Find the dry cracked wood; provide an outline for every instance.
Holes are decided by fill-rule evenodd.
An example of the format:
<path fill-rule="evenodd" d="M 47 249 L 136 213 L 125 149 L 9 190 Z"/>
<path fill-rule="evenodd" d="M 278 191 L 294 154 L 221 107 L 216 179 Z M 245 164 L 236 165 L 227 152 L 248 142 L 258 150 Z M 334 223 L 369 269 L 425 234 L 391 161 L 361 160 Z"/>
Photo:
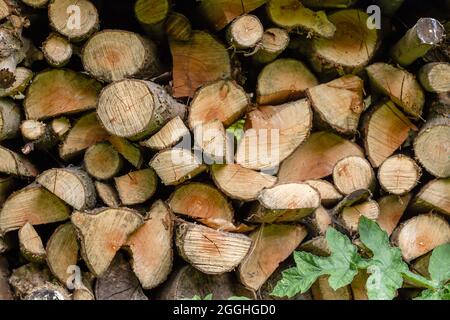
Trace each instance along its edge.
<path fill-rule="evenodd" d="M 20 109 L 18 107 L 15 103 L 9 100 L 5 99 L 0 99 L 0 141 L 13 138 L 18 134 L 21 117 Z"/>
<path fill-rule="evenodd" d="M 0 146 L 0 159 L 2 159 L 0 162 L 0 172 L 17 176 L 24 177 L 36 177 L 39 173 L 37 169 L 34 165 L 21 155 L 2 146 Z"/>
<path fill-rule="evenodd" d="M 101 276 L 108 268 L 117 252 L 126 242 L 129 236 L 143 224 L 142 216 L 136 211 L 128 208 L 120 208 L 116 209 L 112 208 L 106 209 L 100 209 L 94 213 L 84 213 L 77 211 L 72 214 L 71 221 L 76 228 L 81 242 L 81 252 L 87 265 L 92 273 L 97 276 Z"/>
<path fill-rule="evenodd" d="M 390 195 L 384 197 L 378 200 L 378 203 L 380 210 L 379 216 L 376 220 L 382 230 L 383 229 L 390 236 L 394 230 L 397 226 L 406 210 L 406 209 L 409 204 L 412 197 L 410 193 L 402 196 Z"/>
<path fill-rule="evenodd" d="M 20 251 L 28 261 L 33 262 L 44 262 L 46 257 L 46 251 L 43 245 L 42 240 L 39 235 L 34 228 L 30 223 L 26 223 L 23 227 L 21 227 L 18 233 L 19 240 L 20 246 Z"/>
<path fill-rule="evenodd" d="M 424 186 L 422 188 L 418 193 L 413 201 L 412 210 L 416 212 L 423 213 L 428 212 L 432 210 L 442 213 L 448 216 L 450 215 L 450 178 L 445 179 L 436 179 L 431 181 Z"/>
<path fill-rule="evenodd" d="M 125 205 L 134 205 L 143 203 L 152 197 L 156 191 L 157 187 L 157 178 L 154 170 L 150 168 L 131 172 L 123 176 L 118 177 L 114 178 L 115 183 L 118 194 L 122 204 Z"/>
<path fill-rule="evenodd" d="M 364 158 L 360 157 L 350 156 L 338 161 L 333 169 L 332 175 L 334 184 L 339 191 L 344 195 L 348 195 L 358 190 L 365 189 L 372 190 L 375 186 L 375 174 L 369 162 Z"/>
<path fill-rule="evenodd" d="M 149 139 L 140 142 L 140 145 L 156 150 L 161 151 L 161 150 L 175 146 L 179 141 L 190 135 L 189 131 L 181 118 L 178 116 L 172 119 L 163 127 L 159 131 L 153 135 Z"/>
<path fill-rule="evenodd" d="M 400 154 L 389 158 L 383 162 L 378 171 L 378 180 L 382 188 L 389 193 L 396 195 L 403 195 L 411 191 L 419 182 L 421 175 L 421 169 L 414 160 L 404 155 Z"/>
<path fill-rule="evenodd" d="M 176 236 L 176 245 L 179 253 L 183 259 L 199 270 L 207 274 L 222 274 L 231 271 L 240 264 L 249 251 L 252 241 L 250 238 L 244 235 L 220 231 L 192 223 L 184 222 L 177 227 Z"/>

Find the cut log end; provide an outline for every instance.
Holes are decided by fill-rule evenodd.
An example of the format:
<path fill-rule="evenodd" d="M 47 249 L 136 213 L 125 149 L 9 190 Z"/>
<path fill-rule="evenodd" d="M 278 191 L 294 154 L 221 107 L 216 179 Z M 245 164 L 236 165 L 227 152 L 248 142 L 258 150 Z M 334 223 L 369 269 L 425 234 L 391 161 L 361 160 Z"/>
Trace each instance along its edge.
<path fill-rule="evenodd" d="M 243 15 L 238 17 L 232 22 L 227 31 L 227 37 L 228 43 L 236 49 L 241 50 L 249 49 L 254 47 L 261 41 L 264 31 L 263 25 L 261 23 L 258 17 L 251 15 Z"/>
<path fill-rule="evenodd" d="M 404 195 L 410 191 L 418 184 L 421 174 L 421 169 L 413 159 L 403 155 L 397 155 L 387 159 L 380 167 L 378 173 L 378 180 L 382 188 L 389 193 L 396 195 Z"/>
<path fill-rule="evenodd" d="M 115 178 L 115 183 L 122 205 L 134 205 L 143 203 L 150 199 L 156 191 L 158 182 L 156 174 L 154 170 L 150 168 L 131 172 L 123 176 Z"/>
<path fill-rule="evenodd" d="M 93 177 L 100 180 L 106 180 L 110 179 L 114 177 L 118 174 L 121 169 L 123 165 L 123 159 L 111 144 L 106 142 L 102 142 L 94 145 L 89 148 L 85 153 L 84 160 L 84 164 L 87 172 Z"/>
<path fill-rule="evenodd" d="M 70 60 L 73 53 L 73 49 L 71 43 L 66 39 L 56 34 L 51 34 L 45 41 L 43 44 L 42 49 L 45 58 L 50 65 L 54 67 L 62 67 L 67 64 Z"/>
<path fill-rule="evenodd" d="M 351 156 L 343 159 L 337 162 L 333 170 L 333 180 L 336 187 L 342 194 L 348 195 L 358 190 L 365 189 L 373 189 L 375 182 L 375 174 L 369 162 L 364 158 Z"/>

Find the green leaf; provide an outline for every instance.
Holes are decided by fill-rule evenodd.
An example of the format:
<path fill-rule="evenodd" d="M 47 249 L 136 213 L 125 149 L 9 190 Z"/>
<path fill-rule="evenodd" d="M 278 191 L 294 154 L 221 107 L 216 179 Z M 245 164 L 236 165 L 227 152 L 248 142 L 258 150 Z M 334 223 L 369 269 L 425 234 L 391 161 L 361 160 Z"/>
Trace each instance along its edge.
<path fill-rule="evenodd" d="M 227 299 L 230 300 L 252 300 L 248 298 L 247 297 L 239 296 L 238 296 L 233 296 Z"/>
<path fill-rule="evenodd" d="M 440 283 L 440 284 L 444 284 L 450 280 L 450 244 L 444 244 L 434 249 L 430 258 L 429 267 L 429 272 L 432 279 Z"/>
<path fill-rule="evenodd" d="M 450 300 L 450 284 L 448 285 L 443 287 L 438 290 L 428 289 L 421 292 L 420 296 L 419 296 L 413 300 Z"/>
<path fill-rule="evenodd" d="M 349 238 L 331 227 L 327 232 L 326 237 L 328 246 L 331 251 L 331 255 L 328 260 L 329 266 L 326 266 L 327 272 L 330 276 L 329 281 L 330 286 L 335 290 L 336 290 L 350 284 L 358 272 L 358 265 L 361 258 L 358 254 L 357 246 L 353 245 Z"/>
<path fill-rule="evenodd" d="M 312 284 L 306 283 L 302 275 L 301 275 L 296 267 L 285 270 L 282 273 L 282 278 L 276 285 L 271 294 L 272 295 L 278 297 L 286 297 L 291 298 L 295 296 L 296 294 L 305 292 L 309 289 Z"/>
<path fill-rule="evenodd" d="M 212 300 L 213 296 L 212 294 L 209 294 L 202 299 L 204 300 Z"/>
<path fill-rule="evenodd" d="M 376 222 L 365 217 L 361 217 L 359 224 L 360 239 L 366 247 L 372 251 L 373 257 L 367 271 L 371 274 L 368 279 L 366 285 L 368 296 L 370 300 L 392 300 L 397 294 L 397 290 L 402 287 L 403 281 L 403 273 L 409 271 L 408 266 L 403 260 L 400 249 L 391 246 L 389 240 L 387 233 L 382 230 Z"/>
<path fill-rule="evenodd" d="M 245 121 L 244 119 L 240 119 L 234 123 L 229 127 L 228 127 L 226 131 L 234 135 L 238 143 L 240 141 L 244 133 L 244 129 Z"/>

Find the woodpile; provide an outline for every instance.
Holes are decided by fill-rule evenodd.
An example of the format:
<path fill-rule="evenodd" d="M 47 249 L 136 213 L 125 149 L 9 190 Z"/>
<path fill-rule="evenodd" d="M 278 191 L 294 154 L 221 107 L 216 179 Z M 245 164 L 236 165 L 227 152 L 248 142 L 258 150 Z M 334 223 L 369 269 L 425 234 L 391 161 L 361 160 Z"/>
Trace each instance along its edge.
<path fill-rule="evenodd" d="M 373 1 L 381 7 L 381 17 L 369 16 L 366 0 L 204 0 L 200 1 L 156 0 L 0 0 L 0 239 L 0 300 L 125 300 L 214 298 L 274 299 L 270 292 L 293 263 L 292 255 L 296 250 L 327 258 L 331 252 L 326 241 L 327 230 L 334 228 L 349 236 L 362 254 L 368 253 L 358 236 L 361 216 L 377 222 L 414 271 L 427 270 L 431 250 L 450 241 L 450 31 L 450 2 Z M 361 270 L 351 284 L 334 291 L 323 273 L 306 293 L 294 295 L 294 300 L 367 300 L 366 281 L 370 274 Z M 405 284 L 398 297 L 406 298 L 413 289 Z"/>

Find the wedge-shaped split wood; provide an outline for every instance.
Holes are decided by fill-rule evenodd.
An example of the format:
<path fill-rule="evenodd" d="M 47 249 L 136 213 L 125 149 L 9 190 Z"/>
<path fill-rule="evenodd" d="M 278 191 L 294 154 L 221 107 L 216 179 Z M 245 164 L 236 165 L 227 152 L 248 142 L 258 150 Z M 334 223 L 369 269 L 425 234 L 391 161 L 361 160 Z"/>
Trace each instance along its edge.
<path fill-rule="evenodd" d="M 425 213 L 431 211 L 436 211 L 444 214 L 450 217 L 450 178 L 445 179 L 436 179 L 431 181 L 424 186 L 419 192 L 416 196 L 413 202 L 412 209 L 413 211 L 421 213 Z"/>
<path fill-rule="evenodd" d="M 333 23 L 329 21 L 324 11 L 315 12 L 308 8 L 304 7 L 299 0 L 280 0 L 276 1 L 269 1 L 267 8 L 267 12 L 270 19 L 273 23 L 281 27 L 291 30 L 298 28 L 303 30 L 306 34 L 326 38 L 332 38 L 336 31 L 336 27 Z"/>
<path fill-rule="evenodd" d="M 52 273 L 60 282 L 64 284 L 68 283 L 73 275 L 74 270 L 73 268 L 77 265 L 79 252 L 80 249 L 75 228 L 71 223 L 67 223 L 57 228 L 47 243 L 46 249 L 47 253 L 47 263 Z"/>
<path fill-rule="evenodd" d="M 247 288 L 258 291 L 271 275 L 279 266 L 281 262 L 288 258 L 304 239 L 307 235 L 307 231 L 305 227 L 297 225 L 263 225 L 249 235 L 253 242 L 248 255 L 244 259 L 240 265 L 238 270 L 238 274 L 241 281 Z"/>
<path fill-rule="evenodd" d="M 78 210 L 83 210 L 93 208 L 96 203 L 96 194 L 93 182 L 86 172 L 75 168 L 64 168 L 59 169 L 49 169 L 37 177 L 36 181 L 41 185 L 71 206 Z"/>
<path fill-rule="evenodd" d="M 97 103 L 98 96 L 101 88 L 101 84 L 84 74 L 65 69 L 54 69 L 42 72 L 35 76 L 27 91 L 24 107 L 27 119 L 39 120 L 65 114 L 77 113 L 95 108 Z"/>
<path fill-rule="evenodd" d="M 389 193 L 396 195 L 403 195 L 411 191 L 419 182 L 421 175 L 421 169 L 414 160 L 404 155 L 400 154 L 391 157 L 384 161 L 378 171 L 378 180 L 382 188 Z"/>
<path fill-rule="evenodd" d="M 256 200 L 260 192 L 264 189 L 273 187 L 277 181 L 277 177 L 248 169 L 236 164 L 227 164 L 225 165 L 213 165 L 211 168 L 211 176 L 218 188 L 231 198 L 244 201 L 251 201 Z"/>
<path fill-rule="evenodd" d="M 95 112 L 91 112 L 84 115 L 77 120 L 74 125 L 65 138 L 59 149 L 59 154 L 62 159 L 69 160 L 83 152 L 86 149 L 98 142 L 106 140 L 109 136 L 109 134 L 101 125 L 98 120 Z"/>
<path fill-rule="evenodd" d="M 14 193 L 10 196 L 4 204 L 0 212 L 0 231 L 3 233 L 19 229 L 26 224 L 36 225 L 47 224 L 62 221 L 69 219 L 70 211 L 69 207 L 57 197 L 44 188 L 37 185 L 31 185 Z"/>
<path fill-rule="evenodd" d="M 300 183 L 292 183 L 290 184 L 279 184 L 269 189 L 265 189 L 259 194 L 258 199 L 259 203 L 250 214 L 248 220 L 252 222 L 263 223 L 290 222 L 298 221 L 312 214 L 320 205 L 320 196 L 319 192 L 308 184 Z"/>
<path fill-rule="evenodd" d="M 139 169 L 142 167 L 144 159 L 143 153 L 140 147 L 126 139 L 119 137 L 115 136 L 111 136 L 107 139 L 119 153 L 121 155 L 130 163 L 136 168 Z"/>
<path fill-rule="evenodd" d="M 96 181 L 94 184 L 99 198 L 105 205 L 109 207 L 116 208 L 120 206 L 120 201 L 119 196 L 116 189 L 111 185 L 107 183 Z"/>
<path fill-rule="evenodd" d="M 289 157 L 282 163 L 278 176 L 279 178 L 279 183 L 300 182 L 307 180 L 324 178 L 331 174 L 336 163 L 344 158 L 351 156 L 357 156 L 364 157 L 363 153 L 361 149 L 358 145 L 335 134 L 330 132 L 320 131 L 311 134 L 309 138 Z"/>
<path fill-rule="evenodd" d="M 350 156 L 338 161 L 333 169 L 333 180 L 336 187 L 343 195 L 348 195 L 358 190 L 365 189 L 373 189 L 375 186 L 375 174 L 369 162 L 364 157 Z"/>
<path fill-rule="evenodd" d="M 128 138 L 134 140 L 138 140 L 158 130 L 171 119 L 177 116 L 184 117 L 186 109 L 184 105 L 179 103 L 170 96 L 163 87 L 153 82 L 131 79 L 125 79 L 111 84 L 104 88 L 99 97 L 97 111 L 98 118 L 107 131 L 112 134 L 124 138 Z"/>
<path fill-rule="evenodd" d="M 244 235 L 220 231 L 192 223 L 184 222 L 177 227 L 176 236 L 176 243 L 178 251 L 183 259 L 202 272 L 208 274 L 222 274 L 231 271 L 240 264 L 249 251 L 252 241 L 250 238 Z"/>
<path fill-rule="evenodd" d="M 407 262 L 411 261 L 431 251 L 435 248 L 439 246 L 450 242 L 450 227 L 447 221 L 438 215 L 430 214 L 423 214 L 410 219 L 403 223 L 396 229 L 392 235 L 393 242 L 401 249 L 403 257 Z"/>
<path fill-rule="evenodd" d="M 83 258 L 92 273 L 96 276 L 101 276 L 108 268 L 116 253 L 126 242 L 129 236 L 143 224 L 142 216 L 136 211 L 128 208 L 105 208 L 93 213 L 85 213 L 77 211 L 72 214 L 71 222 L 76 227 L 81 244 Z"/>
<path fill-rule="evenodd" d="M 410 131 L 417 131 L 417 129 L 399 109 L 395 106 L 393 102 L 389 101 L 387 102 L 383 102 L 376 106 L 374 108 L 367 116 L 364 120 L 364 140 L 365 150 L 368 158 L 374 168 L 378 167 L 398 149 L 405 142 L 409 135 Z"/>
<path fill-rule="evenodd" d="M 318 237 L 312 238 L 312 239 L 301 244 L 298 249 L 302 251 L 308 252 L 315 255 L 323 257 L 328 256 L 332 253 L 327 243 L 326 237 L 324 236 L 320 236 Z"/>
<path fill-rule="evenodd" d="M 359 120 L 364 108 L 363 92 L 364 88 L 362 79 L 353 75 L 348 75 L 326 83 L 310 88 L 306 92 L 308 97 L 314 110 L 317 114 L 322 122 L 329 126 L 333 129 L 340 133 L 347 134 L 355 134 L 358 128 Z"/>
<path fill-rule="evenodd" d="M 187 41 L 190 39 L 192 32 L 192 27 L 191 23 L 188 18 L 184 15 L 180 13 L 174 12 L 170 12 L 165 22 L 164 27 L 166 33 L 168 38 L 170 39 L 182 41 Z"/>
<path fill-rule="evenodd" d="M 125 245 L 131 253 L 132 257 L 131 265 L 133 270 L 144 289 L 152 289 L 158 286 L 166 280 L 172 270 L 173 256 L 173 250 L 172 245 L 174 224 L 173 219 L 173 215 L 162 201 L 158 200 L 152 206 L 145 218 L 144 224 L 135 231 L 128 239 Z"/>
<path fill-rule="evenodd" d="M 231 204 L 222 192 L 210 185 L 196 182 L 191 182 L 176 189 L 169 199 L 168 203 L 173 212 L 191 218 L 195 219 L 204 224 L 212 228 L 229 231 L 235 230 L 234 221 L 234 211 Z"/>
<path fill-rule="evenodd" d="M 143 292 L 138 280 L 134 274 L 128 262 L 122 253 L 118 253 L 112 260 L 111 264 L 106 272 L 102 276 L 97 279 L 95 287 L 95 296 L 97 300 L 148 300 L 148 299 Z"/>
<path fill-rule="evenodd" d="M 131 172 L 123 176 L 118 177 L 114 179 L 117 190 L 122 204 L 126 206 L 127 205 L 134 205 L 143 203 L 151 198 L 156 191 L 158 182 L 156 174 L 154 170 L 150 168 Z"/>
<path fill-rule="evenodd" d="M 12 176 L 8 176 L 0 175 L 0 206 L 1 208 L 8 197 L 15 189 L 16 183 L 16 179 Z"/>
<path fill-rule="evenodd" d="M 123 166 L 123 159 L 117 151 L 110 143 L 106 142 L 100 142 L 88 148 L 84 156 L 84 165 L 87 172 L 93 177 L 100 180 L 108 180 L 114 177 L 119 173 Z"/>
<path fill-rule="evenodd" d="M 419 118 L 421 116 L 425 101 L 425 96 L 423 91 L 419 84 L 413 75 L 404 69 L 399 69 L 391 65 L 384 63 L 376 63 L 367 67 L 366 70 L 373 88 L 388 96 L 396 104 L 407 114 L 415 118 Z"/>
<path fill-rule="evenodd" d="M 312 50 L 310 57 L 310 62 L 313 68 L 318 72 L 329 72 L 336 73 L 339 69 L 347 73 L 357 72 L 363 69 L 370 61 L 374 55 L 379 43 L 378 30 L 368 28 L 367 23 L 369 17 L 365 12 L 355 9 L 349 9 L 345 10 L 340 10 L 333 13 L 328 16 L 329 21 L 336 26 L 336 30 L 333 37 L 329 39 L 323 38 L 317 38 L 313 39 Z"/>
<path fill-rule="evenodd" d="M 189 137 L 190 133 L 188 129 L 181 118 L 178 116 L 171 120 L 163 127 L 159 131 L 153 135 L 149 139 L 140 142 L 140 145 L 156 150 L 160 151 L 164 149 L 169 148 L 174 146 L 183 139 Z"/>
<path fill-rule="evenodd" d="M 21 227 L 18 233 L 19 240 L 20 246 L 20 250 L 23 255 L 27 260 L 31 262 L 35 262 L 39 263 L 45 261 L 46 255 L 46 251 L 43 245 L 42 240 L 39 235 L 34 228 L 30 223 L 26 223 L 23 227 Z"/>
<path fill-rule="evenodd" d="M 309 135 L 312 125 L 312 112 L 309 103 L 306 99 L 296 101 L 277 106 L 263 106 L 251 112 L 247 115 L 248 119 L 248 127 L 238 147 L 236 154 L 236 162 L 245 168 L 257 170 L 271 169 L 278 166 L 281 162 L 291 155 L 305 140 Z"/>
<path fill-rule="evenodd" d="M 19 107 L 13 102 L 9 100 L 5 99 L 0 99 L 0 141 L 3 140 L 10 139 L 16 137 L 19 130 L 21 115 Z"/>
<path fill-rule="evenodd" d="M 309 219 L 308 223 L 312 228 L 314 232 L 318 235 L 325 235 L 328 228 L 332 226 L 333 224 L 332 216 L 328 210 L 322 206 L 321 206 L 315 210 L 311 215 Z"/>
<path fill-rule="evenodd" d="M 4 147 L 0 146 L 0 172 L 26 178 L 31 177 L 35 177 L 39 174 L 38 170 L 34 165 L 21 155 L 18 154 Z"/>
<path fill-rule="evenodd" d="M 195 94 L 190 106 L 190 110 L 188 118 L 189 126 L 192 130 L 199 125 L 207 123 L 216 120 L 221 121 L 226 127 L 232 125 L 235 121 L 239 119 L 246 110 L 250 102 L 249 98 L 243 88 L 234 82 L 229 80 L 219 80 L 201 87 Z"/>
<path fill-rule="evenodd" d="M 327 207 L 335 204 L 340 200 L 341 200 L 343 196 L 336 188 L 333 184 L 325 180 L 322 180 L 318 179 L 316 180 L 308 180 L 303 183 L 305 183 L 316 189 L 319 193 L 321 198 L 321 201 L 322 205 L 327 206 Z"/>
<path fill-rule="evenodd" d="M 91 37 L 86 43 L 82 52 L 82 60 L 84 68 L 94 77 L 102 81 L 110 82 L 117 81 L 127 78 L 149 78 L 157 76 L 161 69 L 157 53 L 156 45 L 149 39 L 132 32 L 121 30 L 104 30 Z"/>
<path fill-rule="evenodd" d="M 176 185 L 192 178 L 206 170 L 206 166 L 201 163 L 190 150 L 175 148 L 159 152 L 150 162 L 150 165 L 156 172 L 165 185 Z"/>
<path fill-rule="evenodd" d="M 379 215 L 376 221 L 382 230 L 383 229 L 390 236 L 399 223 L 409 204 L 412 197 L 411 193 L 402 196 L 390 195 L 384 197 L 378 200 L 378 204 L 380 209 Z"/>
<path fill-rule="evenodd" d="M 215 120 L 196 126 L 194 129 L 195 148 L 201 152 L 205 163 L 210 164 L 215 164 L 213 163 L 221 164 L 226 163 L 229 158 L 233 156 L 233 154 L 229 154 L 230 147 L 233 142 L 228 139 L 224 126 L 220 120 Z"/>
<path fill-rule="evenodd" d="M 288 58 L 281 59 L 278 59 L 264 67 L 258 77 L 256 95 L 257 103 L 261 105 L 275 105 L 298 99 L 303 97 L 307 89 L 318 85 L 318 81 L 312 72 L 300 61 Z"/>
<path fill-rule="evenodd" d="M 358 226 L 361 215 L 372 220 L 376 220 L 380 214 L 380 208 L 377 202 L 373 200 L 369 200 L 369 201 L 343 208 L 340 217 L 341 222 L 345 229 L 352 233 L 358 232 Z"/>
<path fill-rule="evenodd" d="M 182 41 L 170 40 L 169 42 L 173 60 L 173 93 L 174 97 L 192 97 L 197 89 L 209 82 L 215 81 L 222 78 L 229 78 L 231 74 L 230 58 L 224 45 L 208 33 L 203 31 L 193 31 L 188 41 Z"/>

